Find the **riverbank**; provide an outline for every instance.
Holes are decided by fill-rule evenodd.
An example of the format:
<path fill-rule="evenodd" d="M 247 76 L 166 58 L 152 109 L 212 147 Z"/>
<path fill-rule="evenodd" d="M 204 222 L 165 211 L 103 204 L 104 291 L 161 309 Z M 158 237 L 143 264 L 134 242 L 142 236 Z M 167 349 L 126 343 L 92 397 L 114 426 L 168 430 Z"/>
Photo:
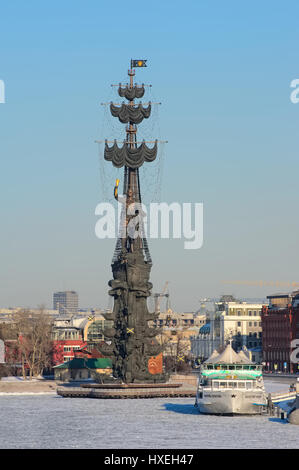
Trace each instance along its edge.
<path fill-rule="evenodd" d="M 46 393 L 56 393 L 57 385 L 56 381 L 50 380 L 39 379 L 25 380 L 10 380 L 12 381 L 2 379 L 0 382 L 0 395 L 7 394 L 26 394 L 39 393 L 37 394 Z"/>
<path fill-rule="evenodd" d="M 21 377 L 4 377 L 0 382 L 0 395 L 9 394 L 31 394 L 56 393 L 58 386 L 71 387 L 79 387 L 82 383 L 86 384 L 94 382 L 91 380 L 68 382 L 64 382 L 39 378 L 27 379 L 25 380 Z M 176 374 L 171 377 L 170 382 L 177 382 L 182 383 L 182 386 L 194 389 L 194 393 L 195 395 L 197 377 L 193 375 L 180 375 Z"/>

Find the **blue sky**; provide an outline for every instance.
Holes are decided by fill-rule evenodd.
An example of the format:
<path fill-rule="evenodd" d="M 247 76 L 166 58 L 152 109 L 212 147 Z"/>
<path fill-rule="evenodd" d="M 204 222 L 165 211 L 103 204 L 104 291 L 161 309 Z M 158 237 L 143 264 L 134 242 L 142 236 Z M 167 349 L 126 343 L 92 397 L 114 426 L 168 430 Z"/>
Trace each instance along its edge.
<path fill-rule="evenodd" d="M 154 94 L 162 103 L 159 120 L 162 137 L 168 140 L 164 160 L 162 195 L 164 202 L 204 202 L 204 246 L 199 250 L 183 250 L 183 240 L 159 240 L 150 242 L 153 261 L 152 280 L 156 293 L 168 280 L 172 305 L 177 310 L 196 311 L 201 297 L 232 293 L 240 297 L 262 297 L 285 288 L 224 285 L 223 280 L 262 280 L 266 282 L 299 282 L 297 251 L 299 230 L 298 193 L 299 106 L 290 101 L 290 82 L 299 76 L 298 47 L 298 2 L 259 1 L 189 1 L 113 2 L 68 0 L 47 2 L 15 0 L 1 4 L 0 27 L 0 77 L 6 84 L 6 103 L 0 105 L 1 202 L 1 249 L 0 306 L 35 306 L 42 303 L 51 306 L 54 290 L 74 289 L 78 291 L 81 306 L 106 307 L 110 264 L 115 241 L 97 239 L 94 233 L 96 205 L 100 202 L 100 182 L 98 152 L 94 140 L 100 137 L 103 114 L 99 103 L 111 98 L 110 84 L 125 79 L 130 58 L 148 58 L 148 68 L 138 71 L 137 80 L 152 84 Z"/>

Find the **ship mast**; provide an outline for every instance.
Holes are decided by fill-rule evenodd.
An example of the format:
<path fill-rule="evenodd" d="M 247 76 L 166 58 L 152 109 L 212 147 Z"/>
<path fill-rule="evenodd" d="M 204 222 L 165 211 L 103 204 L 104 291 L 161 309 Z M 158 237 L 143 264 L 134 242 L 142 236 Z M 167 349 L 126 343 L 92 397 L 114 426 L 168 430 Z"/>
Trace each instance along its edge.
<path fill-rule="evenodd" d="M 140 197 L 140 188 L 138 187 L 139 173 L 138 168 L 135 170 L 129 168 L 128 183 L 129 181 L 128 188 L 133 191 L 134 198 L 137 202 L 141 202 Z M 133 149 L 136 147 L 136 140 L 137 128 L 131 120 L 128 124 L 126 131 L 127 135 L 127 142 L 129 142 L 129 147 Z M 129 70 L 128 69 L 128 74 L 130 78 L 130 89 L 133 89 L 134 86 L 133 79 L 135 75 L 135 71 L 132 67 L 132 60 L 131 62 L 131 66 Z M 128 102 L 129 106 L 134 106 L 134 99 Z"/>

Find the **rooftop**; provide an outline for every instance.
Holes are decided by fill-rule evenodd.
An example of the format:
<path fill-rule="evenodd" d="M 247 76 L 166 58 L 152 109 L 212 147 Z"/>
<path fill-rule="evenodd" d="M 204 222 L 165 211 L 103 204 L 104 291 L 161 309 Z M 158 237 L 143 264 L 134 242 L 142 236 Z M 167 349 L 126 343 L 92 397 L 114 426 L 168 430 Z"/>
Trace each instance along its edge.
<path fill-rule="evenodd" d="M 110 358 L 87 358 L 89 359 L 81 358 L 75 358 L 71 360 L 53 367 L 55 368 L 53 369 L 81 369 L 85 368 L 94 369 L 99 369 L 112 368 L 112 362 Z"/>

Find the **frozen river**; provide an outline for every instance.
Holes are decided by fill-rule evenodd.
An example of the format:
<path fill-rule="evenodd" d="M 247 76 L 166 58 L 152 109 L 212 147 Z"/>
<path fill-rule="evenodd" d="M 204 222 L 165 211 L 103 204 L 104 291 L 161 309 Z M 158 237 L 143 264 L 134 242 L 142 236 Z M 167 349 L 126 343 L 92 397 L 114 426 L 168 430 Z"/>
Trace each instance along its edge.
<path fill-rule="evenodd" d="M 64 398 L 54 395 L 0 395 L 1 420 L 0 425 L 0 448 L 45 449 L 79 448 L 84 449 L 162 449 L 243 448 L 299 448 L 299 426 L 295 426 L 279 419 L 264 416 L 250 417 L 225 417 L 200 415 L 194 407 L 194 399 L 186 398 L 110 400 L 103 400 L 83 398 Z M 286 390 L 288 385 L 267 382 L 267 391 Z"/>

